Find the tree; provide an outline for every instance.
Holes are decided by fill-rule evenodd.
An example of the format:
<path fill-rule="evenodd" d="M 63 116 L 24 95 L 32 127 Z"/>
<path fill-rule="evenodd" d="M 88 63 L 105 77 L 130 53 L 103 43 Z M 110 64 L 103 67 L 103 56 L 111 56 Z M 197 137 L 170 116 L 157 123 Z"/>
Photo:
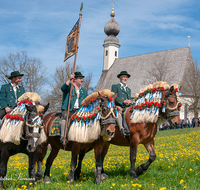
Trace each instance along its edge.
<path fill-rule="evenodd" d="M 196 118 L 198 117 L 198 106 L 200 98 L 200 67 L 196 59 L 195 62 L 190 62 L 184 74 L 183 80 L 181 83 L 181 90 L 184 97 L 187 98 L 188 104 L 190 105 L 189 109 L 190 109 L 193 111 L 195 119 Z"/>
<path fill-rule="evenodd" d="M 24 74 L 23 78 L 22 79 L 22 86 L 24 86 L 25 90 L 31 92 L 35 92 L 41 95 L 42 93 L 43 86 L 48 82 L 48 80 L 45 76 L 46 70 L 45 66 L 42 63 L 40 59 L 34 58 L 29 58 L 26 51 L 20 51 L 22 52 L 11 53 L 6 56 L 8 57 L 4 57 L 0 59 L 0 83 L 1 85 L 7 83 L 9 83 L 8 77 L 12 71 L 14 71 L 18 70 L 19 72 Z"/>
<path fill-rule="evenodd" d="M 62 85 L 68 80 L 70 76 L 73 71 L 73 67 L 71 63 L 67 62 L 65 63 L 67 64 L 57 67 L 55 72 L 53 76 L 52 75 L 52 79 L 49 84 L 50 86 L 50 88 L 46 94 L 45 101 L 45 103 L 50 103 L 50 107 L 48 111 L 51 112 L 55 112 L 60 111 L 61 107 L 62 99 L 62 94 L 63 94 L 61 90 Z M 95 88 L 91 87 L 92 79 L 92 75 L 90 72 L 84 79 L 83 86 L 87 91 L 92 92 L 95 90 L 93 89 Z M 77 64 L 75 71 L 80 71 L 83 73 L 81 66 L 78 66 Z"/>
<path fill-rule="evenodd" d="M 165 57 L 161 55 L 158 57 L 156 57 L 156 59 L 152 65 L 151 66 L 151 67 L 146 69 L 146 76 L 143 82 L 146 85 L 159 81 L 165 81 L 167 82 L 171 80 L 175 74 L 172 74 L 171 70 L 170 69 L 169 64 L 166 60 L 167 54 Z"/>

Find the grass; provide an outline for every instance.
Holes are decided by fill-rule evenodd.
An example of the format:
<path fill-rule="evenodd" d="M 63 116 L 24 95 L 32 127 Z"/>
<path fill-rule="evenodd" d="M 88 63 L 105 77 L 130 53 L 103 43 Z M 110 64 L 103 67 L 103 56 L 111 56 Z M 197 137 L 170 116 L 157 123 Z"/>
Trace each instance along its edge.
<path fill-rule="evenodd" d="M 99 189 L 97 190 L 117 189 L 158 190 L 162 190 L 166 189 L 173 190 L 187 189 L 192 190 L 198 190 L 200 182 L 200 128 L 190 129 L 178 129 L 158 132 L 155 139 L 155 150 L 157 155 L 156 159 L 149 168 L 144 175 L 140 176 L 139 180 L 132 179 L 129 175 L 130 166 L 129 155 L 129 147 L 122 147 L 111 145 L 108 153 L 105 159 L 104 166 L 105 171 L 109 175 L 109 179 L 104 180 L 102 184 L 98 185 L 94 184 L 94 169 L 95 167 L 94 152 L 92 151 L 88 153 L 83 161 L 83 164 L 81 178 L 77 181 L 75 185 L 70 185 L 67 179 L 70 169 L 70 163 L 71 153 L 69 152 L 60 151 L 51 168 L 51 184 L 44 184 L 42 181 L 37 183 L 33 189 L 46 189 L 44 190 L 53 189 Z M 28 159 L 26 155 L 22 154 L 18 154 L 10 158 L 8 165 L 8 172 L 5 178 L 13 180 L 3 182 L 6 189 L 26 189 L 29 181 L 19 180 L 19 178 L 28 178 Z M 137 156 L 136 166 L 140 165 L 148 160 L 148 154 L 143 146 L 139 144 Z M 45 163 L 44 161 L 43 172 L 45 169 Z"/>

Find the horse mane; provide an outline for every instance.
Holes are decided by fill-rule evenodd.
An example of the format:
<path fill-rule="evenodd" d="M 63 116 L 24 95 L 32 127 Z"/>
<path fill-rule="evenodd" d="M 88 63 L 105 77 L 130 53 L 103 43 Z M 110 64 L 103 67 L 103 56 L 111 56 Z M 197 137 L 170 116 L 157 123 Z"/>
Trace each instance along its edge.
<path fill-rule="evenodd" d="M 162 91 L 170 89 L 171 86 L 175 86 L 174 87 L 174 89 L 178 89 L 178 84 L 173 84 L 170 86 L 167 82 L 162 81 L 158 81 L 156 82 L 148 85 L 141 89 L 140 88 L 140 93 L 136 93 L 135 98 L 136 102 L 134 106 L 135 107 L 131 107 L 131 111 L 133 111 L 132 115 L 131 116 L 131 122 L 134 123 L 156 123 L 158 120 L 158 115 L 159 111 L 158 109 L 161 104 L 161 93 Z M 180 99 L 179 97 L 179 94 L 178 90 L 175 90 L 177 98 L 178 103 Z"/>
<path fill-rule="evenodd" d="M 83 104 L 87 103 L 96 98 L 99 97 L 99 93 L 100 94 L 105 97 L 109 97 L 114 95 L 114 92 L 109 91 L 111 90 L 105 89 L 98 92 L 95 92 L 89 95 L 82 101 L 82 105 L 85 105 Z"/>

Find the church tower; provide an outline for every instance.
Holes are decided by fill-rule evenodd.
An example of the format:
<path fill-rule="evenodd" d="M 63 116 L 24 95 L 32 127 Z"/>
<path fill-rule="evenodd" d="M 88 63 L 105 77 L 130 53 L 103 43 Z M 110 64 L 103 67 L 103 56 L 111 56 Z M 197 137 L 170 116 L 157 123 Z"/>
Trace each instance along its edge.
<path fill-rule="evenodd" d="M 118 23 L 115 21 L 114 16 L 115 16 L 114 9 L 114 0 L 113 1 L 113 6 L 111 14 L 110 13 L 111 19 L 106 24 L 104 28 L 104 31 L 105 33 L 108 37 L 105 38 L 103 46 L 104 48 L 104 58 L 103 67 L 103 71 L 107 71 L 112 65 L 115 59 L 118 58 L 118 51 L 120 46 L 119 41 L 120 40 L 116 37 L 120 31 L 120 27 Z"/>

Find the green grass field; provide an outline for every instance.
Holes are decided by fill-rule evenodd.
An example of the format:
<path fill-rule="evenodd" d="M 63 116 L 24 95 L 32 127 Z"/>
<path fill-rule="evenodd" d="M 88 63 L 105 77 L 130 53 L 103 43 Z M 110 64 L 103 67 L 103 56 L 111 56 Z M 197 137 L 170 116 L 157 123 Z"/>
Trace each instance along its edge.
<path fill-rule="evenodd" d="M 111 189 L 119 189 L 162 190 L 166 189 L 173 190 L 187 189 L 192 190 L 200 190 L 200 128 L 195 128 L 193 129 L 182 129 L 163 131 L 158 132 L 155 139 L 155 149 L 157 156 L 156 160 L 154 161 L 145 174 L 140 176 L 138 181 L 133 179 L 129 176 L 130 165 L 129 156 L 129 148 L 127 147 L 111 146 L 105 159 L 104 166 L 105 171 L 109 175 L 109 179 L 104 180 L 102 184 L 98 185 L 94 184 L 94 171 L 95 167 L 94 152 L 92 151 L 88 153 L 83 161 L 82 173 L 81 177 L 74 185 L 70 185 L 67 179 L 70 169 L 70 162 L 71 152 L 60 151 L 58 156 L 55 160 L 51 170 L 51 184 L 44 184 L 43 181 L 36 183 L 35 187 L 31 189 L 96 189 L 102 190 Z M 4 187 L 7 189 L 27 189 L 29 182 L 24 180 L 18 180 L 22 178 L 28 178 L 28 157 L 23 154 L 17 154 L 9 159 L 8 167 L 8 171 L 6 178 L 11 180 L 4 181 Z M 143 146 L 139 145 L 138 149 L 136 166 L 140 165 L 148 160 L 148 154 Z M 45 161 L 43 167 L 43 173 L 45 169 Z"/>

